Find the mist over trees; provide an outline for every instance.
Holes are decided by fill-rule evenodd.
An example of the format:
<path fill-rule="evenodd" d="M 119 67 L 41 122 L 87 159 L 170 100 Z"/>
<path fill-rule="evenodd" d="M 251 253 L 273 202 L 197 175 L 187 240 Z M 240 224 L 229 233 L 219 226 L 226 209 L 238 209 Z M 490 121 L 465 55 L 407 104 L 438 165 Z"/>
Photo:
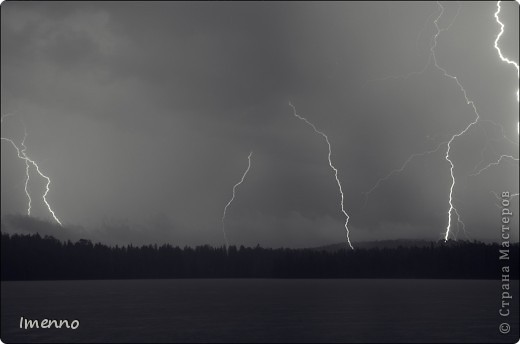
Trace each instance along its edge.
<path fill-rule="evenodd" d="M 81 239 L 86 239 L 95 242 L 101 242 L 110 246 L 117 244 L 122 245 L 145 245 L 149 244 L 178 242 L 186 243 L 186 238 L 180 237 L 174 225 L 170 223 L 166 215 L 159 213 L 154 216 L 144 223 L 132 223 L 132 226 L 124 219 L 118 219 L 118 220 L 105 218 L 97 225 L 90 225 L 86 228 L 82 226 L 76 225 L 66 224 L 62 227 L 56 223 L 25 215 L 15 214 L 8 214 L 2 217 L 1 222 L 1 229 L 3 233 L 18 234 L 33 234 L 38 233 L 43 236 L 52 236 L 62 241 L 70 240 L 75 242 Z"/>
<path fill-rule="evenodd" d="M 431 243 L 427 246 L 417 247 L 377 248 L 349 250 L 297 249 L 269 249 L 258 247 L 216 247 L 204 246 L 179 248 L 168 244 L 135 246 L 131 245 L 111 247 L 84 239 L 75 242 L 59 240 L 51 236 L 10 234 L 1 233 L 1 280 L 103 279 L 184 278 L 440 278 L 463 279 L 500 279 L 502 275 L 501 266 L 505 263 L 499 259 L 501 245 L 470 242 Z M 508 252 L 511 278 L 518 279 L 518 260 L 519 244 L 513 244 Z"/>

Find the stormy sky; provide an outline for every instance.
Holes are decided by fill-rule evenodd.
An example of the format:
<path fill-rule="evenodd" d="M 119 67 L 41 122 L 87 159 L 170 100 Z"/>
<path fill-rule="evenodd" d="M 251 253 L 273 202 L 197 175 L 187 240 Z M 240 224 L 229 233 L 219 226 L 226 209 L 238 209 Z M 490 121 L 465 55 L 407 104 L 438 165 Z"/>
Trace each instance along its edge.
<path fill-rule="evenodd" d="M 14 115 L 3 120 L 2 135 L 20 143 L 27 128 L 27 153 L 52 180 L 47 199 L 66 228 L 52 227 L 57 233 L 115 243 L 169 242 L 180 245 L 223 244 L 221 214 L 248 163 L 247 156 L 253 150 L 251 168 L 227 212 L 226 229 L 230 244 L 271 246 L 308 247 L 346 241 L 338 187 L 327 159 L 327 143 L 308 126 L 294 116 L 288 103 L 330 137 L 332 159 L 342 185 L 352 242 L 389 239 L 442 239 L 447 228 L 451 177 L 444 144 L 437 152 L 413 159 L 402 172 L 394 174 L 365 197 L 378 180 L 398 168 L 413 154 L 432 150 L 461 131 L 477 117 L 455 81 L 433 66 L 430 53 L 440 9 L 436 2 L 290 2 L 214 2 L 210 3 L 122 2 L 11 2 L 1 4 L 1 113 Z M 518 78 L 514 67 L 501 61 L 493 44 L 501 28 L 495 20 L 496 2 L 449 2 L 437 23 L 441 29 L 435 51 L 438 64 L 458 78 L 478 110 L 481 121 L 453 142 L 450 155 L 454 164 L 453 202 L 465 224 L 466 234 L 454 224 L 451 238 L 500 241 L 500 210 L 493 192 L 518 193 L 518 162 L 507 159 L 476 176 L 470 176 L 504 154 L 518 157 L 518 104 L 516 97 Z M 5 225 L 12 214 L 26 214 L 25 165 L 10 144 L 1 141 L 1 214 Z M 518 62 L 518 3 L 503 3 L 500 17 L 506 29 L 499 43 L 504 55 Z M 41 199 L 45 182 L 31 171 L 32 216 L 54 222 Z M 511 226 L 514 241 L 518 241 L 518 216 Z M 518 197 L 510 205 L 518 213 Z M 11 220 L 20 231 L 29 229 Z"/>

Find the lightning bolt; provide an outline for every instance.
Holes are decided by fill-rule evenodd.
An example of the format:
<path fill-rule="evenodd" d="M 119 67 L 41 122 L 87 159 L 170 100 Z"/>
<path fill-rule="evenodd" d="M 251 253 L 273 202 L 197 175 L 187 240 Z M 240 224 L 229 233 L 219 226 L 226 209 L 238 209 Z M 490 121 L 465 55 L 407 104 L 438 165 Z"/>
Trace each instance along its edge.
<path fill-rule="evenodd" d="M 460 215 L 456 209 L 454 210 L 456 214 L 458 219 L 457 228 L 457 234 L 455 237 L 455 239 L 457 239 L 458 233 L 460 230 L 461 227 L 462 229 L 464 234 L 467 239 L 470 240 L 470 239 L 466 231 L 464 222 L 461 221 L 460 219 L 461 219 Z"/>
<path fill-rule="evenodd" d="M 433 60 L 436 67 L 441 70 L 447 75 L 446 71 L 440 68 L 437 63 L 434 49 L 436 47 L 438 35 L 443 31 L 449 30 L 460 13 L 460 5 L 458 8 L 456 14 L 450 23 L 446 28 L 440 28 L 437 23 L 440 18 L 444 13 L 444 9 L 441 4 L 437 2 L 440 8 L 440 11 L 433 23 L 437 31 L 435 35 L 431 38 L 430 49 L 430 53 L 425 65 L 420 71 L 414 71 L 407 74 L 406 75 L 388 76 L 381 78 L 373 79 L 366 81 L 362 88 L 364 88 L 370 83 L 375 81 L 380 82 L 390 80 L 406 80 L 415 75 L 422 75 L 427 69 Z M 449 145 L 453 139 L 449 141 L 441 142 L 435 149 L 419 153 L 415 153 L 409 156 L 401 166 L 401 167 L 393 170 L 388 174 L 377 181 L 371 189 L 364 193 L 365 197 L 365 207 L 366 205 L 370 194 L 376 190 L 383 182 L 395 175 L 404 171 L 404 170 L 411 161 L 418 157 L 422 157 L 431 154 L 435 153 L 445 144 Z M 432 13 L 427 19 L 420 33 L 425 29 L 426 25 L 430 20 L 434 13 Z"/>
<path fill-rule="evenodd" d="M 426 63 L 420 71 L 411 72 L 405 75 L 397 75 L 382 77 L 384 78 L 371 79 L 365 82 L 363 88 L 372 82 L 380 82 L 388 80 L 405 80 L 415 75 L 420 75 L 424 73 L 433 60 L 437 68 L 441 70 L 443 73 L 447 74 L 445 70 L 439 67 L 436 60 L 434 49 L 436 46 L 438 35 L 443 31 L 447 31 L 454 23 L 460 12 L 460 5 L 457 9 L 457 13 L 447 27 L 441 29 L 437 24 L 437 22 L 443 14 L 444 9 L 438 1 L 438 4 L 441 10 L 434 22 L 437 32 L 431 40 L 433 42 L 430 46 L 430 53 Z M 437 152 L 441 145 L 449 143 L 447 142 L 442 142 L 436 149 L 419 153 L 415 153 L 410 156 L 409 157 L 400 168 L 392 170 L 389 174 L 384 177 L 379 179 L 373 187 L 369 191 L 365 192 L 365 207 L 368 200 L 368 196 L 383 182 L 395 175 L 404 171 L 408 164 L 415 158 L 431 154 Z M 518 146 L 518 143 L 510 139 L 505 133 L 503 126 L 493 121 L 487 119 L 480 122 L 488 122 L 500 128 L 503 138 L 513 144 Z M 418 40 L 424 30 L 434 13 L 432 13 L 427 19 L 418 36 Z M 500 57 L 505 61 L 519 67 L 516 63 L 503 57 L 499 50 Z M 495 48 L 498 50 L 497 44 L 500 37 L 503 32 L 503 24 L 502 26 L 502 30 L 495 42 Z M 495 16 L 499 22 L 497 15 L 500 11 L 500 6 L 498 3 L 498 9 Z M 482 169 L 483 170 L 489 168 L 489 165 Z M 491 166 L 499 164 L 497 163 L 492 163 Z M 454 76 L 449 76 L 451 77 L 458 81 Z M 467 102 L 469 100 L 465 94 Z M 518 159 L 512 157 L 513 159 L 518 160 Z M 459 82 L 459 88 L 461 86 Z"/>
<path fill-rule="evenodd" d="M 460 215 L 453 203 L 453 194 L 456 183 L 454 172 L 455 166 L 453 162 L 450 158 L 451 146 L 456 139 L 465 134 L 474 126 L 480 122 L 489 122 L 497 126 L 501 129 L 503 138 L 513 144 L 518 146 L 518 143 L 507 137 L 501 125 L 489 120 L 482 120 L 474 102 L 469 99 L 467 92 L 457 77 L 451 74 L 445 69 L 438 64 L 437 58 L 435 52 L 439 35 L 450 28 L 459 14 L 460 10 L 460 6 L 458 7 L 457 12 L 450 24 L 445 28 L 440 28 L 438 24 L 439 19 L 443 16 L 445 8 L 438 0 L 437 5 L 440 11 L 433 23 L 435 27 L 436 31 L 431 40 L 430 51 L 427 62 L 422 70 L 409 73 L 403 76 L 391 76 L 367 81 L 363 87 L 372 81 L 383 81 L 391 79 L 407 79 L 414 75 L 423 74 L 432 61 L 436 69 L 442 72 L 444 76 L 455 81 L 463 95 L 467 105 L 471 105 L 476 118 L 471 122 L 461 131 L 453 135 L 447 143 L 447 148 L 445 158 L 448 162 L 450 166 L 451 185 L 449 191 L 449 199 L 448 222 L 444 238 L 447 242 L 449 235 L 453 220 L 453 216 L 456 216 L 457 222 L 457 227 L 460 223 L 465 233 L 465 226 L 461 219 Z M 375 190 L 380 184 L 392 176 L 403 171 L 411 160 L 417 157 L 432 153 L 439 149 L 441 145 L 446 143 L 441 143 L 435 150 L 422 153 L 416 153 L 410 156 L 400 168 L 392 171 L 386 176 L 378 180 L 376 184 L 369 191 L 365 193 L 365 204 L 366 204 L 369 194 Z M 495 40 L 494 46 L 503 62 L 514 65 L 517 71 L 517 78 L 519 73 L 519 67 L 517 63 L 509 59 L 503 55 L 498 45 L 499 40 L 504 32 L 504 25 L 500 20 L 499 15 L 501 8 L 499 0 L 495 14 L 495 18 L 501 29 Z M 501 155 L 498 161 L 489 164 L 472 175 L 478 175 L 492 166 L 498 165 L 506 158 L 518 161 L 518 158 L 508 155 Z M 519 99 L 519 93 L 517 89 L 517 102 Z M 425 22 L 428 23 L 431 17 Z M 520 0 L 516 1 L 520 4 Z"/>
<path fill-rule="evenodd" d="M 515 61 L 511 60 L 502 54 L 502 52 L 499 46 L 499 42 L 505 30 L 505 25 L 501 22 L 499 17 L 501 10 L 501 0 L 496 3 L 497 9 L 494 15 L 496 21 L 500 27 L 500 31 L 497 36 L 494 42 L 494 47 L 498 53 L 499 57 L 501 61 L 514 66 L 517 72 L 517 77 L 518 79 L 520 74 L 519 65 Z M 471 176 L 475 176 L 479 175 L 490 167 L 499 165 L 504 159 L 510 159 L 518 162 L 520 159 L 511 155 L 501 155 L 497 161 L 490 163 L 475 173 L 471 174 Z M 502 127 L 502 135 L 509 141 L 518 146 L 518 143 L 513 141 L 506 137 Z M 517 103 L 519 100 L 519 91 L 517 88 Z M 519 125 L 517 122 L 517 132 L 519 129 Z M 516 1 L 520 4 L 520 1 Z"/>
<path fill-rule="evenodd" d="M 452 223 L 452 217 L 454 213 L 457 217 L 458 223 L 463 223 L 460 218 L 459 212 L 455 207 L 453 203 L 453 192 L 456 182 L 454 171 L 455 166 L 452 160 L 450 159 L 451 145 L 456 139 L 465 134 L 470 130 L 470 128 L 477 124 L 480 118 L 478 111 L 474 102 L 468 98 L 467 92 L 456 76 L 449 74 L 446 69 L 439 66 L 436 56 L 435 51 L 437 44 L 438 37 L 443 30 L 438 26 L 438 21 L 444 13 L 444 8 L 440 2 L 436 2 L 440 9 L 440 13 L 434 21 L 434 24 L 437 31 L 433 38 L 433 43 L 430 50 L 432 59 L 436 68 L 442 72 L 444 76 L 455 81 L 463 95 L 467 105 L 471 105 L 472 108 L 476 116 L 474 120 L 467 125 L 463 130 L 453 135 L 446 146 L 448 146 L 445 157 L 450 166 L 450 175 L 452 180 L 449 193 L 449 199 L 448 222 L 444 238 L 446 242 L 449 236 Z"/>
<path fill-rule="evenodd" d="M 487 119 L 483 119 L 482 121 L 481 119 L 481 123 L 486 123 L 484 122 L 490 123 L 495 126 L 499 128 L 501 132 L 502 136 L 503 139 L 509 142 L 514 145 L 518 146 L 520 144 L 508 137 L 505 133 L 505 131 L 502 125 L 491 120 Z M 485 129 L 484 130 L 485 132 Z"/>
<path fill-rule="evenodd" d="M 501 155 L 499 159 L 495 162 L 489 164 L 483 168 L 476 172 L 472 174 L 469 175 L 472 176 L 477 176 L 479 175 L 490 167 L 499 165 L 502 161 L 504 159 L 510 159 L 515 161 L 519 161 L 519 158 L 517 158 L 511 155 Z"/>
<path fill-rule="evenodd" d="M 24 126 L 24 138 L 21 144 L 22 148 L 20 151 L 19 147 L 13 141 L 7 138 L 1 137 L 1 139 L 9 142 L 14 147 L 17 152 L 17 157 L 25 161 L 26 167 L 26 172 L 25 187 L 24 187 L 26 195 L 28 199 L 28 204 L 27 215 L 31 215 L 31 206 L 32 200 L 30 194 L 28 190 L 28 185 L 30 177 L 29 172 L 29 161 L 24 156 L 26 151 L 25 140 L 27 136 L 27 133 Z M 13 115 L 11 114 L 1 115 L 0 123 L 3 123 L 4 119 Z"/>
<path fill-rule="evenodd" d="M 32 200 L 30 194 L 28 190 L 28 185 L 30 177 L 29 172 L 30 165 L 32 165 L 40 176 L 46 180 L 46 189 L 42 197 L 44 203 L 54 219 L 61 227 L 63 225 L 48 202 L 47 199 L 48 192 L 50 191 L 50 187 L 51 181 L 49 177 L 42 173 L 38 165 L 35 161 L 28 157 L 26 152 L 27 148 L 25 144 L 25 141 L 27 137 L 27 132 L 24 125 L 24 137 L 21 143 L 21 150 L 16 144 L 13 140 L 5 137 L 0 137 L 0 139 L 9 142 L 15 149 L 17 153 L 18 158 L 25 161 L 26 167 L 25 192 L 28 198 L 28 205 L 27 214 L 30 215 L 31 211 L 31 206 Z M 1 124 L 5 118 L 12 115 L 8 114 L 1 117 Z"/>
<path fill-rule="evenodd" d="M 293 110 L 294 116 L 303 121 L 307 124 L 312 127 L 313 130 L 324 138 L 328 146 L 328 159 L 329 165 L 334 172 L 335 177 L 341 197 L 341 212 L 345 215 L 346 219 L 345 226 L 347 242 L 351 249 L 354 249 L 350 241 L 349 234 L 348 224 L 350 217 L 347 213 L 344 208 L 344 195 L 340 181 L 338 177 L 338 171 L 333 164 L 331 158 L 332 153 L 331 150 L 331 145 L 327 135 L 321 131 L 317 129 L 315 125 L 310 122 L 305 118 L 298 115 L 295 107 L 289 100 L 289 105 Z"/>
<path fill-rule="evenodd" d="M 427 61 L 422 69 L 418 71 L 412 71 L 407 74 L 403 75 L 392 75 L 380 78 L 370 79 L 366 81 L 362 87 L 363 88 L 367 87 L 370 83 L 377 82 L 381 82 L 389 80 L 406 80 L 412 77 L 412 76 L 421 75 L 427 70 L 433 58 L 433 54 L 430 50 L 430 54 L 428 56 Z M 458 17 L 460 12 L 460 6 L 459 6 L 455 15 L 450 23 L 446 28 L 440 29 L 441 32 L 449 30 L 454 23 Z M 425 29 L 431 18 L 435 13 L 435 12 L 429 15 L 418 35 L 416 42 L 416 44 Z M 441 15 L 437 17 L 437 21 L 442 14 L 443 9 L 442 7 Z M 432 37 L 431 42 L 435 39 Z M 435 27 L 439 30 L 438 26 Z M 430 43 L 430 47 L 433 45 Z M 438 31 L 437 35 L 440 33 Z"/>
<path fill-rule="evenodd" d="M 23 150 L 19 150 L 12 140 L 8 140 L 7 138 L 1 138 L 9 142 L 13 145 L 17 152 L 18 157 L 24 160 L 25 160 L 26 168 L 26 172 L 25 187 L 24 187 L 26 195 L 28 199 L 28 206 L 27 213 L 30 217 L 32 198 L 31 200 L 30 194 L 28 190 L 28 185 L 30 176 L 29 175 L 29 164 L 28 160 L 23 158 L 23 154 L 24 155 L 26 151 L 25 140 L 27 136 L 27 133 L 24 125 L 24 138 L 21 144 Z M 13 116 L 12 114 L 4 114 L 6 115 L 2 115 L 0 119 L 0 123 L 3 123 L 4 119 Z"/>
<path fill-rule="evenodd" d="M 502 209 L 502 200 L 503 200 L 496 192 L 492 191 L 489 192 L 495 197 L 497 201 L 495 204 L 499 209 Z M 509 199 L 511 200 L 514 198 L 519 196 L 519 193 L 514 193 L 516 194 L 510 194 Z"/>
<path fill-rule="evenodd" d="M 248 156 L 248 165 L 239 182 L 234 185 L 232 191 L 232 197 L 229 201 L 224 208 L 223 215 L 221 220 L 222 224 L 222 229 L 224 237 L 226 244 L 226 249 L 229 245 L 225 229 L 225 220 L 227 208 L 230 206 L 233 201 L 235 197 L 237 187 L 242 184 L 246 176 L 250 169 L 251 165 L 251 157 L 253 152 L 252 153 L 252 150 Z"/>
<path fill-rule="evenodd" d="M 517 73 L 517 78 L 519 78 L 520 74 L 519 65 L 514 61 L 509 59 L 503 55 L 499 46 L 498 47 L 498 43 L 500 39 L 504 32 L 505 25 L 500 21 L 499 15 L 501 11 L 501 1 L 497 1 L 497 10 L 494 15 L 496 21 L 500 26 L 500 31 L 495 40 L 494 45 L 494 46 L 497 51 L 499 56 L 502 61 L 508 64 L 514 65 L 516 69 Z M 517 88 L 517 103 L 519 100 L 519 91 Z M 517 122 L 517 131 L 519 130 L 518 126 L 520 125 Z M 520 1 L 517 0 L 517 1 L 520 5 Z"/>
<path fill-rule="evenodd" d="M 420 153 L 415 153 L 409 156 L 407 160 L 398 168 L 393 170 L 387 175 L 379 179 L 369 191 L 365 192 L 365 207 L 368 202 L 369 195 L 379 187 L 381 183 L 387 180 L 393 176 L 404 171 L 404 170 L 410 162 L 416 158 L 431 154 L 438 152 L 440 148 L 449 142 L 445 141 L 440 143 L 435 149 L 427 151 Z"/>
<path fill-rule="evenodd" d="M 28 206 L 27 213 L 30 217 L 31 213 L 31 205 L 32 201 L 28 190 L 28 185 L 30 177 L 29 172 L 30 165 L 29 164 L 29 160 L 24 158 L 26 167 L 26 172 L 25 187 L 24 185 L 25 192 L 28 198 Z M 25 158 L 26 156 L 27 158 L 26 153 L 27 148 L 25 144 L 25 141 L 27 137 L 27 132 L 24 125 L 24 137 L 21 143 L 21 147 L 22 147 L 21 151 L 20 151 Z"/>

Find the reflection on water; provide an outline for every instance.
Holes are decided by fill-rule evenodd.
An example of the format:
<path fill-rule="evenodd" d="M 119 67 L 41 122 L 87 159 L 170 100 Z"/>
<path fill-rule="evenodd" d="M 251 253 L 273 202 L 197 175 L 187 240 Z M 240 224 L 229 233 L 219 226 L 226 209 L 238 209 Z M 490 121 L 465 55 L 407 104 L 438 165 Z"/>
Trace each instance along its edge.
<path fill-rule="evenodd" d="M 512 283 L 514 295 L 512 313 L 507 319 L 512 327 L 509 335 L 499 334 L 498 326 L 505 319 L 499 316 L 501 281 L 449 280 L 282 280 L 271 279 L 215 280 L 202 279 L 198 280 L 136 280 L 78 281 L 1 282 L 1 339 L 7 343 L 32 341 L 37 342 L 186 342 L 224 342 L 253 341 L 316 342 L 516 342 L 518 338 L 518 280 Z M 78 319 L 81 325 L 77 330 L 63 329 L 40 329 L 24 330 L 19 328 L 20 316 L 30 319 Z"/>

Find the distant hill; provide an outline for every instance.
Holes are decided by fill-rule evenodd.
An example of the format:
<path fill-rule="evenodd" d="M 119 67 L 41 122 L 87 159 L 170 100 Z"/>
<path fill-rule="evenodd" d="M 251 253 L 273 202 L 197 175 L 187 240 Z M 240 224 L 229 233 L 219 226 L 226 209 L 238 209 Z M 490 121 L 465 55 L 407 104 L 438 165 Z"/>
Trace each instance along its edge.
<path fill-rule="evenodd" d="M 429 240 L 418 240 L 398 239 L 396 240 L 384 240 L 372 241 L 358 242 L 354 244 L 354 249 L 367 249 L 380 248 L 395 249 L 401 247 L 405 248 L 416 247 L 430 247 L 432 244 L 434 247 L 441 246 L 454 245 L 458 245 L 470 242 L 465 240 L 460 240 L 456 241 L 450 240 L 448 242 L 444 242 L 444 240 L 435 241 Z M 334 252 L 343 250 L 347 247 L 345 243 L 337 243 L 328 245 L 310 248 L 310 249 L 319 251 Z"/>

